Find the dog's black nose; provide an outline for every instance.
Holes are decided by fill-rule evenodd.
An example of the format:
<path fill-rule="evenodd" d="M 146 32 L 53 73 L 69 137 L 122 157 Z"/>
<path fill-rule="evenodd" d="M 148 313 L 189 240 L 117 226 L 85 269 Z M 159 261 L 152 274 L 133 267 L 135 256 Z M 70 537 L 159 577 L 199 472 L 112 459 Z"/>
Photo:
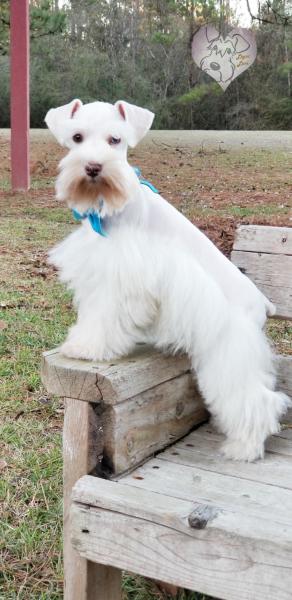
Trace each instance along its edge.
<path fill-rule="evenodd" d="M 98 176 L 102 169 L 102 165 L 98 163 L 89 162 L 85 167 L 85 170 L 87 175 L 92 178 L 94 178 Z"/>
<path fill-rule="evenodd" d="M 211 62 L 210 64 L 210 68 L 213 70 L 218 70 L 220 69 L 220 65 L 216 62 Z"/>

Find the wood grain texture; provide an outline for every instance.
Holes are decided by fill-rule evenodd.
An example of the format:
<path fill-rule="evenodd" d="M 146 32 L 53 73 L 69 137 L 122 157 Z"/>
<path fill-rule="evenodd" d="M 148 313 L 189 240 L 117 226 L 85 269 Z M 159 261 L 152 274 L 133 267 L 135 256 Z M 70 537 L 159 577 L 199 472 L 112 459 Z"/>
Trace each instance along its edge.
<path fill-rule="evenodd" d="M 166 581 L 184 587 L 229 600 L 257 599 L 264 600 L 268 597 L 274 600 L 286 600 L 290 599 L 292 570 L 291 553 L 287 549 L 291 543 L 291 531 L 280 525 L 274 528 L 274 533 L 272 537 L 272 527 L 263 518 L 254 519 L 247 516 L 238 523 L 238 515 L 221 509 L 203 530 L 196 530 L 186 525 L 187 531 L 183 532 L 175 528 L 173 518 L 167 526 L 156 523 L 158 519 L 133 516 L 99 508 L 89 507 L 74 503 L 72 510 L 72 543 L 81 555 L 92 561 L 113 565 L 118 568 L 133 571 L 145 576 Z M 146 493 L 141 501 L 141 507 L 148 507 L 152 499 Z M 176 501 L 176 510 L 182 513 L 181 502 Z M 131 491 L 127 503 L 131 505 Z M 268 528 L 268 535 L 264 534 Z"/>
<path fill-rule="evenodd" d="M 278 377 L 277 380 L 278 385 L 277 386 L 280 390 L 286 392 L 292 399 L 292 356 L 290 355 L 285 356 L 280 354 L 277 358 L 277 362 L 276 364 Z M 284 416 L 282 421 L 286 421 L 286 416 Z"/>
<path fill-rule="evenodd" d="M 104 452 L 104 464 L 115 474 L 129 470 L 159 450 L 175 441 L 190 431 L 193 426 L 207 420 L 208 416 L 201 397 L 197 390 L 191 374 L 186 374 L 154 387 L 116 406 L 108 407 L 103 416 Z"/>
<path fill-rule="evenodd" d="M 194 466 L 204 470 L 215 472 L 252 481 L 266 483 L 270 485 L 277 485 L 284 488 L 292 490 L 292 461 L 290 456 L 273 453 L 266 453 L 265 458 L 253 463 L 247 463 L 225 459 L 220 454 L 218 445 L 215 450 L 210 443 L 200 441 L 197 447 L 191 448 L 179 444 L 175 446 L 175 453 L 171 447 L 158 455 L 160 459 L 183 465 Z"/>
<path fill-rule="evenodd" d="M 255 225 L 242 225 L 237 228 L 233 246 L 233 250 L 255 252 L 292 255 L 292 228 Z"/>
<path fill-rule="evenodd" d="M 233 511 L 236 508 L 240 524 L 242 513 L 257 517 L 259 512 L 265 515 L 268 520 L 275 520 L 275 505 L 277 509 L 277 521 L 292 527 L 292 495 L 291 490 L 277 486 L 257 482 L 204 469 L 200 467 L 180 464 L 168 461 L 162 461 L 159 457 L 149 461 L 130 474 L 118 481 L 121 486 L 134 487 L 154 492 L 159 495 L 163 490 L 164 495 L 192 502 L 196 501 L 203 504 L 207 504 Z"/>
<path fill-rule="evenodd" d="M 261 514 L 268 520 L 275 520 L 292 525 L 291 457 L 292 443 L 291 437 L 273 436 L 269 439 L 268 451 L 264 460 L 249 464 L 230 461 L 220 455 L 220 446 L 223 440 L 223 436 L 214 431 L 209 424 L 200 427 L 170 448 L 131 473 L 118 479 L 120 485 L 124 486 L 137 487 L 176 498 L 213 505 L 255 516 Z"/>
<path fill-rule="evenodd" d="M 292 440 L 292 417 L 291 420 L 289 424 L 287 424 L 287 427 L 284 423 L 283 428 L 277 436 L 285 439 Z"/>
<path fill-rule="evenodd" d="M 82 478 L 74 485 L 72 515 L 72 543 L 81 555 L 93 560 L 184 587 L 229 600 L 267 600 L 289 600 L 292 577 L 292 441 L 290 437 L 272 436 L 269 441 L 266 459 L 250 464 L 238 463 L 221 458 L 219 450 L 223 437 L 208 424 L 199 428 L 134 471 L 113 481 L 99 481 L 89 476 Z"/>
<path fill-rule="evenodd" d="M 48 392 L 61 397 L 66 397 L 99 404 L 102 399 L 102 395 L 97 383 L 97 372 L 93 368 L 92 363 L 88 361 L 75 360 L 66 358 L 57 349 L 43 353 L 41 372 L 42 381 Z"/>
<path fill-rule="evenodd" d="M 276 313 L 275 317 L 288 319 L 292 319 L 292 255 L 287 255 L 258 253 L 241 251 L 234 250 L 231 255 L 232 261 L 237 267 L 241 269 L 276 306 Z"/>
<path fill-rule="evenodd" d="M 271 522 L 271 527 L 267 528 L 264 535 L 265 539 L 272 541 L 278 523 L 282 524 L 279 528 L 279 536 L 283 535 L 283 539 L 292 541 L 291 516 L 291 509 L 287 514 L 285 510 L 279 507 L 280 519 L 270 507 L 258 502 L 251 512 L 247 511 L 247 505 L 246 496 L 243 495 L 235 502 L 204 499 L 200 494 L 192 499 L 187 499 L 170 494 L 161 487 L 160 492 L 148 489 L 146 483 L 140 487 L 133 483 L 125 486 L 123 479 L 119 481 L 99 480 L 91 476 L 85 476 L 80 479 L 73 488 L 72 497 L 75 503 L 112 511 L 141 519 L 168 527 L 196 538 L 196 533 L 190 524 L 190 519 L 204 515 L 205 526 L 214 525 L 213 521 L 223 514 L 229 514 L 234 516 L 226 525 L 226 531 L 234 532 L 236 514 L 238 519 L 238 533 L 243 533 L 250 522 L 256 523 L 259 518 L 263 528 L 267 527 L 267 522 Z M 255 527 L 250 533 L 251 536 L 261 539 L 263 529 Z M 158 475 L 163 483 L 165 476 L 163 470 Z M 261 487 L 268 493 L 270 487 L 266 485 Z M 225 499 L 228 499 L 228 492 L 225 487 Z M 287 538 L 287 527 L 290 528 Z M 292 495 L 289 491 L 290 500 Z M 242 487 L 245 482 L 241 482 Z"/>
<path fill-rule="evenodd" d="M 85 600 L 122 600 L 121 581 L 121 571 L 118 569 L 91 561 L 87 561 L 88 577 L 87 595 Z"/>
<path fill-rule="evenodd" d="M 190 371 L 190 362 L 186 356 L 166 356 L 144 345 L 140 345 L 133 355 L 115 361 L 98 363 L 94 362 L 66 358 L 57 349 L 43 353 L 42 372 L 42 380 L 48 392 L 63 397 L 69 397 L 92 402 L 114 405 L 164 382 L 172 379 Z"/>
<path fill-rule="evenodd" d="M 96 569 L 95 565 L 90 563 L 79 555 L 72 546 L 70 538 L 70 512 L 72 487 L 81 476 L 90 472 L 96 466 L 99 455 L 102 450 L 102 442 L 100 438 L 100 423 L 92 405 L 71 398 L 65 400 L 65 412 L 63 436 L 63 452 L 64 474 L 63 480 L 64 492 L 64 596 L 65 600 L 106 600 L 117 600 L 122 596 L 100 595 L 99 582 L 109 578 L 114 582 L 115 590 L 120 576 L 114 568 L 111 575 L 106 570 L 105 574 L 100 566 Z"/>
<path fill-rule="evenodd" d="M 46 353 L 43 360 L 43 380 L 48 391 L 62 396 L 67 391 L 72 399 L 78 398 L 78 402 L 92 400 L 98 407 L 103 444 L 101 452 L 103 456 L 102 469 L 112 473 L 120 473 L 134 467 L 147 457 L 186 434 L 195 425 L 207 419 L 207 412 L 197 391 L 194 379 L 189 371 L 189 362 L 186 357 L 166 357 L 149 348 L 139 348 L 134 357 L 128 357 L 116 363 L 103 363 L 99 365 L 86 361 L 68 360 L 57 351 Z"/>
<path fill-rule="evenodd" d="M 184 444 L 187 447 L 192 448 L 198 444 L 196 443 L 202 444 L 205 448 L 205 442 L 209 445 L 210 451 L 214 451 L 219 453 L 221 445 L 225 437 L 217 431 L 210 422 L 198 428 L 195 432 L 191 432 L 188 436 L 179 442 Z M 266 452 L 286 456 L 292 456 L 292 429 L 288 429 L 286 433 L 284 429 L 279 434 L 270 436 L 266 441 L 265 446 Z"/>
<path fill-rule="evenodd" d="M 180 531 L 187 532 L 189 528 L 187 520 L 189 515 L 194 508 L 194 502 L 188 501 L 179 503 L 177 499 L 163 494 L 162 489 L 160 494 L 154 493 L 145 489 L 140 489 L 123 485 L 119 482 L 107 480 L 99 480 L 91 476 L 85 476 L 77 481 L 72 491 L 72 498 L 73 502 L 126 514 L 129 516 L 140 517 L 151 522 L 152 521 L 171 526 Z"/>

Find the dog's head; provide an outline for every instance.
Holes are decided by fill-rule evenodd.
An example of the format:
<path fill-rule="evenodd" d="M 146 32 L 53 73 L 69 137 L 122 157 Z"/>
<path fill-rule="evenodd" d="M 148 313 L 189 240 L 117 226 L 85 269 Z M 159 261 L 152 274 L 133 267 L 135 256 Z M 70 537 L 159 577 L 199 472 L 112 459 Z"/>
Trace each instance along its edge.
<path fill-rule="evenodd" d="M 45 122 L 60 144 L 68 148 L 69 152 L 60 163 L 60 171 L 56 185 L 57 199 L 68 201 L 68 205 L 82 211 L 96 207 L 102 199 L 106 205 L 105 213 L 109 214 L 122 208 L 139 184 L 137 177 L 127 161 L 127 148 L 129 144 L 133 148 L 144 136 L 151 126 L 154 116 L 149 110 L 132 105 L 124 101 L 118 101 L 114 105 L 103 102 L 95 102 L 84 105 L 80 100 L 74 100 L 67 105 L 49 110 L 45 118 Z"/>
<path fill-rule="evenodd" d="M 206 27 L 206 36 L 209 43 L 207 47 L 209 54 L 202 58 L 200 65 L 201 69 L 210 74 L 218 82 L 222 81 L 225 82 L 232 79 L 235 68 L 234 58 L 238 55 L 246 51 L 250 46 L 249 42 L 239 33 L 234 33 L 224 38 L 214 27 Z"/>

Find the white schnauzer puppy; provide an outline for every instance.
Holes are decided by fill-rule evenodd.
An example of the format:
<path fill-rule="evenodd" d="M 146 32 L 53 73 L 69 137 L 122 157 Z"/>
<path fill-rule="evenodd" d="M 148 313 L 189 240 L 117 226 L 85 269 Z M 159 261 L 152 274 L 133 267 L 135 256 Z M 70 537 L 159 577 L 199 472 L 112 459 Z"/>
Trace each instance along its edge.
<path fill-rule="evenodd" d="M 127 146 L 135 146 L 151 127 L 154 115 L 147 110 L 119 100 L 115 105 L 97 101 L 84 106 L 80 100 L 73 100 L 70 104 L 48 111 L 45 121 L 57 140 L 70 151 L 61 162 L 56 187 L 58 199 L 65 200 L 83 224 L 50 252 L 50 262 L 59 269 L 61 278 L 73 291 L 78 317 L 61 349 L 65 355 L 79 359 L 110 360 L 130 353 L 137 342 L 150 341 L 159 349 L 176 352 L 186 352 L 189 356 L 207 406 L 221 430 L 227 437 L 223 450 L 227 457 L 251 461 L 263 456 L 265 438 L 279 430 L 279 418 L 289 404 L 289 399 L 282 393 L 275 391 L 275 376 L 272 353 L 262 329 L 267 314 L 273 314 L 274 306 L 204 235 L 158 193 L 152 185 L 141 179 L 127 161 Z"/>

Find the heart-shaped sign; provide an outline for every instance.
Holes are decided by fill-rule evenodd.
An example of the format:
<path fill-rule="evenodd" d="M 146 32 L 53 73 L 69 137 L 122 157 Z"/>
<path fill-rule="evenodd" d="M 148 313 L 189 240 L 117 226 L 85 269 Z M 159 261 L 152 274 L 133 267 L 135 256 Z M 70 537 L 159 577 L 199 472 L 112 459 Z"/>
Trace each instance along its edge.
<path fill-rule="evenodd" d="M 218 82 L 222 89 L 225 91 L 232 81 L 252 65 L 256 57 L 257 50 L 255 36 L 251 30 L 242 28 L 234 28 L 225 38 L 220 34 L 214 26 L 202 27 L 193 37 L 192 46 L 192 57 L 198 67 L 209 75 Z"/>

